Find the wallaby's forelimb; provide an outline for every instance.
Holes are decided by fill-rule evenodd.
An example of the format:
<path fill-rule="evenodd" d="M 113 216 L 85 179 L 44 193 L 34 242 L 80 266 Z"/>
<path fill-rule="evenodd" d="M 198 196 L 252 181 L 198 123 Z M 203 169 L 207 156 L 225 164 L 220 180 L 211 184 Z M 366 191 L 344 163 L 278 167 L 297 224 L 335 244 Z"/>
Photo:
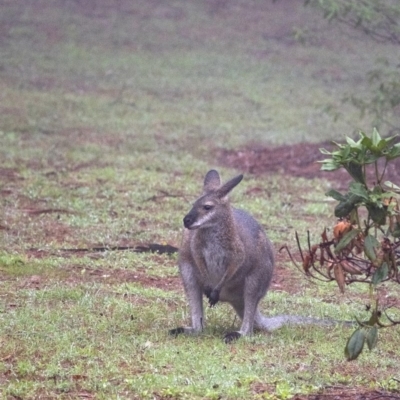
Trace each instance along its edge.
<path fill-rule="evenodd" d="M 219 290 L 217 289 L 212 289 L 211 286 L 206 286 L 204 290 L 204 293 L 207 298 L 209 301 L 209 306 L 212 307 L 216 305 L 218 303 L 219 299 Z"/>

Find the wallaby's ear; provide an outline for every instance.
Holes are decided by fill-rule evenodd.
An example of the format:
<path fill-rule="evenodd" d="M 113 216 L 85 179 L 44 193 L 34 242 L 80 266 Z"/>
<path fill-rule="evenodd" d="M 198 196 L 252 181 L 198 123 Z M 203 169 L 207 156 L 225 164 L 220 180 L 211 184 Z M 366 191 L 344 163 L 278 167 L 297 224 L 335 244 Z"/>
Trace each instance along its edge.
<path fill-rule="evenodd" d="M 224 197 L 235 187 L 242 181 L 243 177 L 243 175 L 238 175 L 227 182 L 216 191 L 218 198 L 222 199 Z"/>
<path fill-rule="evenodd" d="M 216 170 L 210 170 L 206 175 L 204 181 L 204 183 L 203 192 L 206 193 L 217 190 L 220 186 L 221 182 L 219 174 Z"/>

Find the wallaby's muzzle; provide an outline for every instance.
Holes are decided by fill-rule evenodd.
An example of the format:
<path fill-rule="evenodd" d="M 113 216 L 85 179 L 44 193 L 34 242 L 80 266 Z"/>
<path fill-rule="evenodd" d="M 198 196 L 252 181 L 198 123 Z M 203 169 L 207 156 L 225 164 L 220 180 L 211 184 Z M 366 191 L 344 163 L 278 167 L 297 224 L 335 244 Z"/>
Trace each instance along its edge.
<path fill-rule="evenodd" d="M 196 226 L 194 227 L 192 226 L 196 219 L 195 216 L 190 213 L 183 218 L 183 223 L 185 227 L 185 228 L 190 229 L 195 229 L 196 227 Z"/>

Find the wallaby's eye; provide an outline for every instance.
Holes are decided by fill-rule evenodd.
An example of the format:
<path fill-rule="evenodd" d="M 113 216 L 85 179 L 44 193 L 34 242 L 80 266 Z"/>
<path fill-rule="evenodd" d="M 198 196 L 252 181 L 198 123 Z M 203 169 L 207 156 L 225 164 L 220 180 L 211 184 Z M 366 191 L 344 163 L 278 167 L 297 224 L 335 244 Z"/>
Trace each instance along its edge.
<path fill-rule="evenodd" d="M 207 204 L 203 206 L 203 209 L 208 211 L 209 210 L 210 210 L 214 207 L 211 205 Z"/>

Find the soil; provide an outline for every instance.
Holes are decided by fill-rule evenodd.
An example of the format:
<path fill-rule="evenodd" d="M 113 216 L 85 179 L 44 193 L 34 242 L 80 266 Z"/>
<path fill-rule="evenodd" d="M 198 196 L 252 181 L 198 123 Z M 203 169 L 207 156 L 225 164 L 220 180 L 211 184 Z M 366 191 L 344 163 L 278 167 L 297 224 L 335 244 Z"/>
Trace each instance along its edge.
<path fill-rule="evenodd" d="M 272 147 L 251 146 L 236 150 L 227 150 L 221 149 L 218 153 L 218 158 L 221 164 L 241 170 L 249 173 L 258 174 L 277 172 L 297 177 L 302 177 L 310 179 L 317 178 L 326 179 L 332 181 L 337 189 L 345 189 L 350 181 L 347 172 L 341 169 L 333 172 L 321 171 L 321 164 L 317 162 L 328 157 L 324 156 L 318 149 L 324 148 L 330 151 L 334 150 L 335 146 L 328 142 L 322 143 L 301 143 L 293 145 L 285 145 L 277 147 L 271 146 Z M 389 164 L 386 171 L 386 179 L 400 186 L 400 159 L 395 159 Z M 369 177 L 373 183 L 373 179 L 372 170 Z"/>

